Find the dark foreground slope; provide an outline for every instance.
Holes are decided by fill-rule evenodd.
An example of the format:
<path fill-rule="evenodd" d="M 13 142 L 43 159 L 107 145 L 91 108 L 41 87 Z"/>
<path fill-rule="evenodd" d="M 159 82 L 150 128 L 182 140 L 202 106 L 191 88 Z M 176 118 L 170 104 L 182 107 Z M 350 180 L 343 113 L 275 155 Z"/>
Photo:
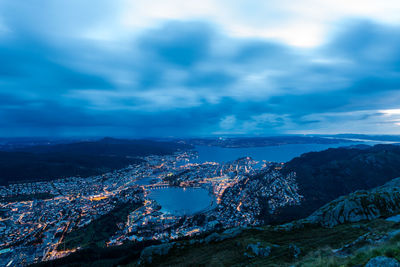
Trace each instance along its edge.
<path fill-rule="evenodd" d="M 344 266 L 364 266 L 371 258 L 382 255 L 400 259 L 400 224 L 382 219 L 353 223 L 348 223 L 329 228 L 318 226 L 307 226 L 303 228 L 284 230 L 280 227 L 267 226 L 254 228 L 243 229 L 230 237 L 223 233 L 209 235 L 186 240 L 161 244 L 154 241 L 147 241 L 147 243 L 134 243 L 111 248 L 83 250 L 61 259 L 53 261 L 40 263 L 34 266 L 102 266 L 106 267 L 119 266 L 277 266 L 318 266 L 322 267 L 329 266 L 335 267 Z M 147 246 L 144 251 L 143 246 Z M 223 237 L 219 239 L 214 237 Z"/>
<path fill-rule="evenodd" d="M 130 164 L 135 164 L 144 161 L 136 157 L 152 155 L 162 155 L 171 154 L 181 149 L 186 149 L 188 146 L 172 142 L 161 142 L 145 140 L 125 140 L 106 138 L 99 141 L 74 143 L 68 144 L 60 144 L 49 146 L 34 146 L 22 148 L 12 151 L 0 151 L 0 184 L 31 180 L 49 180 L 59 178 L 74 176 L 86 177 L 103 173 L 116 169 L 122 168 Z"/>
<path fill-rule="evenodd" d="M 400 238 L 398 234 L 399 224 L 379 219 L 357 223 L 340 225 L 333 228 L 311 227 L 295 230 L 283 231 L 273 227 L 265 227 L 243 230 L 242 233 L 233 238 L 214 242 L 192 245 L 188 242 L 175 243 L 173 248 L 169 250 L 167 255 L 154 255 L 151 262 L 144 263 L 144 259 L 131 262 L 125 266 L 257 266 L 290 266 L 315 267 L 364 266 L 371 259 L 377 256 L 385 256 L 400 259 Z M 380 238 L 386 240 L 372 245 L 367 237 L 364 243 L 354 244 L 359 247 L 345 249 L 364 236 L 371 238 L 371 243 Z M 337 253 L 339 250 L 344 253 Z M 267 252 L 262 254 L 262 250 Z"/>
<path fill-rule="evenodd" d="M 276 219 L 281 222 L 302 218 L 307 216 L 317 209 L 340 196 L 349 194 L 357 190 L 367 190 L 384 184 L 393 178 L 400 177 L 400 146 L 394 145 L 378 145 L 366 149 L 346 148 L 329 149 L 324 151 L 307 153 L 288 162 L 282 171 L 284 173 L 295 172 L 300 194 L 304 197 L 301 203 L 301 207 L 296 206 L 283 208 L 279 213 Z"/>

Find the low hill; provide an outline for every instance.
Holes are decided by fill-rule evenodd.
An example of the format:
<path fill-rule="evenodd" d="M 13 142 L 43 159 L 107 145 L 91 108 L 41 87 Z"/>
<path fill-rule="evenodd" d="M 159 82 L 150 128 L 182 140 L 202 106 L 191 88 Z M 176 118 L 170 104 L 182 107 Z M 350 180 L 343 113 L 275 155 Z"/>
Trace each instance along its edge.
<path fill-rule="evenodd" d="M 277 222 L 283 222 L 306 217 L 322 206 L 340 196 L 349 194 L 357 190 L 367 190 L 382 185 L 391 180 L 400 176 L 400 146 L 396 145 L 376 145 L 367 149 L 347 148 L 341 148 L 329 149 L 324 151 L 307 153 L 295 158 L 286 164 L 282 171 L 283 174 L 296 173 L 296 180 L 299 187 L 299 194 L 303 196 L 301 206 L 285 207 L 278 212 Z"/>
<path fill-rule="evenodd" d="M 24 181 L 49 180 L 73 176 L 87 177 L 88 176 L 101 174 L 113 170 L 123 168 L 130 164 L 136 164 L 144 161 L 138 157 L 153 155 L 162 155 L 171 154 L 179 150 L 188 148 L 189 146 L 173 142 L 161 142 L 146 140 L 127 140 L 106 138 L 98 141 L 72 143 L 68 144 L 60 144 L 44 146 L 32 146 L 16 149 L 12 151 L 0 151 L 0 185 L 11 183 Z"/>
<path fill-rule="evenodd" d="M 164 142 L 149 140 L 130 140 L 124 139 L 104 138 L 97 141 L 91 141 L 63 144 L 59 144 L 48 146 L 43 145 L 39 146 L 34 146 L 16 149 L 15 151 L 19 151 L 35 153 L 66 153 L 86 155 L 97 155 L 138 157 L 152 155 L 164 155 L 171 154 L 179 150 L 190 148 L 191 146 L 174 142 Z"/>
<path fill-rule="evenodd" d="M 88 156 L 79 154 L 67 153 L 45 153 L 39 154 L 23 152 L 0 152 L 0 184 L 3 185 L 10 183 L 43 180 L 49 180 L 74 176 L 85 177 L 104 173 L 115 169 L 119 169 L 131 164 L 136 164 L 144 161 L 136 158 L 117 157 L 90 155 Z"/>

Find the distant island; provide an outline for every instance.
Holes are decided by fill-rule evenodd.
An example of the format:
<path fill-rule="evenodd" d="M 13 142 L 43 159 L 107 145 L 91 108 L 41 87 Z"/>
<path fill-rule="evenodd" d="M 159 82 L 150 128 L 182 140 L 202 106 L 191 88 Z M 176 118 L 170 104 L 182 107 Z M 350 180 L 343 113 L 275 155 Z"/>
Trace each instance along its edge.
<path fill-rule="evenodd" d="M 216 146 L 230 148 L 259 147 L 272 146 L 276 146 L 288 144 L 331 144 L 351 142 L 350 140 L 339 138 L 331 138 L 308 136 L 282 136 L 260 137 L 235 137 L 203 138 L 199 138 L 187 139 L 181 140 L 193 145 Z"/>

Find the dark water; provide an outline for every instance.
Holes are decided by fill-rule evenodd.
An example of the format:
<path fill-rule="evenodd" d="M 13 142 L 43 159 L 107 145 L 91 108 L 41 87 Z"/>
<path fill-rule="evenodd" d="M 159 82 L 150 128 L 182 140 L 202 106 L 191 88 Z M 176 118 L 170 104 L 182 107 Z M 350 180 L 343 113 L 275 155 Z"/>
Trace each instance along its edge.
<path fill-rule="evenodd" d="M 212 206 L 215 202 L 215 198 L 209 194 L 208 190 L 201 188 L 190 188 L 168 187 L 170 188 L 156 189 L 152 189 L 148 197 L 155 200 L 162 206 L 162 211 L 176 215 L 191 215 L 198 212 L 203 211 L 207 209 Z"/>
<path fill-rule="evenodd" d="M 241 157 L 249 156 L 256 160 L 264 160 L 276 162 L 286 162 L 304 153 L 320 151 L 330 148 L 360 144 L 360 142 L 351 142 L 347 143 L 327 144 L 291 144 L 276 146 L 241 148 L 226 148 L 211 146 L 195 146 L 199 154 L 199 158 L 191 161 L 193 162 L 200 163 L 208 161 L 219 162 L 225 162 L 235 160 Z"/>

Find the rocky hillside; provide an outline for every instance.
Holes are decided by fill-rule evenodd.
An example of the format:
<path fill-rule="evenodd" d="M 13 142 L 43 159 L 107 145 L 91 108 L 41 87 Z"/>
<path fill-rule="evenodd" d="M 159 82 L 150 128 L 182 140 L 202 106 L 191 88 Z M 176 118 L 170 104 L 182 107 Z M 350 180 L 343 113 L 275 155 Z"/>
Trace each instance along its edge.
<path fill-rule="evenodd" d="M 400 213 L 400 178 L 396 178 L 384 185 L 368 191 L 364 190 L 353 193 L 347 196 L 343 196 L 327 204 L 319 209 L 305 220 L 309 222 L 331 227 L 340 224 L 350 222 L 357 222 L 363 220 L 371 220 L 379 217 L 392 215 L 396 213 Z"/>
<path fill-rule="evenodd" d="M 303 196 L 300 206 L 286 206 L 277 211 L 276 222 L 280 223 L 306 217 L 310 215 L 316 210 L 331 201 L 341 196 L 349 194 L 359 190 L 368 190 L 375 187 L 380 186 L 393 179 L 400 176 L 400 146 L 394 145 L 378 145 L 366 149 L 346 148 L 329 149 L 324 151 L 318 152 L 307 153 L 288 162 L 284 167 L 282 171 L 282 175 L 286 175 L 290 173 L 295 173 L 297 182 L 299 189 L 299 194 Z"/>

